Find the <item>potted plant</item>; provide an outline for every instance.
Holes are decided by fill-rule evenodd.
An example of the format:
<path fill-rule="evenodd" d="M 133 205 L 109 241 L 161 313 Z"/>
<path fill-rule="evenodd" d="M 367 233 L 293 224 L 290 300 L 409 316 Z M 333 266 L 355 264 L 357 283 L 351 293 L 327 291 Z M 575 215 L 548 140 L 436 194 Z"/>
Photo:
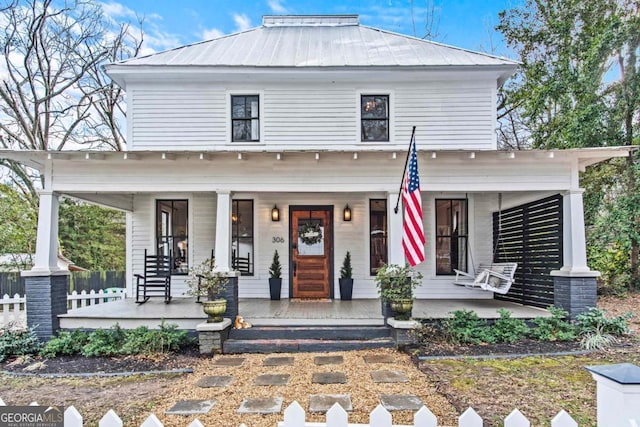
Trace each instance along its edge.
<path fill-rule="evenodd" d="M 383 305 L 383 314 L 386 317 L 391 317 L 388 311 L 384 310 L 387 304 L 393 313 L 398 314 L 394 317 L 405 320 L 410 318 L 413 305 L 413 292 L 422 282 L 422 274 L 412 269 L 409 265 L 385 264 L 379 269 L 375 280 Z"/>
<path fill-rule="evenodd" d="M 269 269 L 270 279 L 269 277 L 270 297 L 271 300 L 280 300 L 282 282 L 281 273 L 281 264 L 280 264 L 278 251 L 276 250 L 274 253 L 273 259 L 271 265 Z"/>
<path fill-rule="evenodd" d="M 341 300 L 352 300 L 353 282 L 352 271 L 350 251 L 347 251 L 340 271 L 339 285 L 340 289 L 340 294 Z"/>
<path fill-rule="evenodd" d="M 188 294 L 200 297 L 207 296 L 207 301 L 203 301 L 203 310 L 208 316 L 207 322 L 221 322 L 227 307 L 227 301 L 222 295 L 229 281 L 227 276 L 219 272 L 215 272 L 211 259 L 207 259 L 197 266 L 191 269 L 189 277 L 187 281 L 189 288 Z"/>

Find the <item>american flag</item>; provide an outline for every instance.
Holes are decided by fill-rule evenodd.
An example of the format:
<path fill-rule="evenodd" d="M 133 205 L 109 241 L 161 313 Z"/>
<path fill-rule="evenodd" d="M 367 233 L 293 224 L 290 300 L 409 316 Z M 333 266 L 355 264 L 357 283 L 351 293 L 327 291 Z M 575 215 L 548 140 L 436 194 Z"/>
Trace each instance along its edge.
<path fill-rule="evenodd" d="M 413 141 L 410 150 L 410 157 L 407 170 L 405 172 L 405 176 L 402 195 L 404 207 L 404 213 L 403 234 L 402 243 L 406 257 L 410 265 L 414 266 L 425 260 L 425 251 L 424 247 L 425 243 L 423 224 L 422 206 L 415 141 Z"/>

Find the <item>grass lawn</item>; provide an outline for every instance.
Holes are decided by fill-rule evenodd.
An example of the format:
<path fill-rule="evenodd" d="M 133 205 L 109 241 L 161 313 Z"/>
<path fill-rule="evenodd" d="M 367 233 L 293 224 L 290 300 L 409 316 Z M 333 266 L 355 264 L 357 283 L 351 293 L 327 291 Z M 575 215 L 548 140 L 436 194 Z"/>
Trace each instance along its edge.
<path fill-rule="evenodd" d="M 421 363 L 421 368 L 428 379 L 436 383 L 436 390 L 442 394 L 461 412 L 471 405 L 485 421 L 485 426 L 502 426 L 503 419 L 516 407 L 531 421 L 532 426 L 550 426 L 550 420 L 562 409 L 568 412 L 581 427 L 596 426 L 596 385 L 589 372 L 584 369 L 585 366 L 627 362 L 640 364 L 640 353 L 636 343 L 636 350 L 622 350 L 596 353 L 588 356 L 570 357 L 531 357 L 515 359 L 467 359 L 430 361 Z"/>

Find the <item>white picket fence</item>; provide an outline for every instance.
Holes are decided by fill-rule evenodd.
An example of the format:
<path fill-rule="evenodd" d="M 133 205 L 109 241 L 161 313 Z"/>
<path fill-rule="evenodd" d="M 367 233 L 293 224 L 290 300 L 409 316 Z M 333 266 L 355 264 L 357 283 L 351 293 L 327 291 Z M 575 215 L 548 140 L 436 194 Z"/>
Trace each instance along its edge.
<path fill-rule="evenodd" d="M 84 290 L 79 293 L 75 291 L 67 295 L 68 306 L 71 310 L 83 307 L 119 300 L 125 298 L 125 288 L 111 288 L 106 290 L 92 290 L 88 292 Z M 12 322 L 18 324 L 26 324 L 26 297 L 16 294 L 12 297 L 6 294 L 0 300 L 0 326 L 8 324 Z"/>
<path fill-rule="evenodd" d="M 326 423 L 306 422 L 306 415 L 304 409 L 295 401 L 284 410 L 284 422 L 278 422 L 278 427 L 426 427 L 438 427 L 438 422 L 434 414 L 427 408 L 423 406 L 420 410 L 415 413 L 413 426 L 392 425 L 392 415 L 381 405 L 371 412 L 369 424 L 348 424 L 348 413 L 337 403 L 326 413 Z M 459 418 L 458 427 L 483 427 L 483 419 L 470 407 Z M 64 411 L 64 427 L 83 427 L 83 418 L 73 405 Z M 530 423 L 519 410 L 515 409 L 504 421 L 504 427 L 530 427 Z M 562 409 L 551 421 L 551 427 L 578 427 L 577 423 Z M 98 423 L 98 427 L 123 427 L 123 422 L 113 410 L 109 410 Z M 152 413 L 139 427 L 163 427 L 162 422 Z M 196 419 L 186 427 L 204 427 L 200 420 Z M 30 406 L 38 406 L 38 402 L 32 402 Z M 4 400 L 0 399 L 0 405 L 5 406 Z M 242 423 L 239 427 L 247 427 Z"/>

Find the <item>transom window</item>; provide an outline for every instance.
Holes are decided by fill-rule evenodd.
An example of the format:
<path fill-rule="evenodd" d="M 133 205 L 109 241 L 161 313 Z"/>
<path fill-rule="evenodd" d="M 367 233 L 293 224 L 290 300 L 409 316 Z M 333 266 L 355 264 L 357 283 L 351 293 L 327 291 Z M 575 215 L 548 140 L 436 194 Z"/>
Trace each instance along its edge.
<path fill-rule="evenodd" d="M 172 274 L 187 274 L 189 265 L 188 252 L 188 200 L 156 200 L 156 234 L 157 254 L 167 256 L 171 253 L 173 260 Z"/>
<path fill-rule="evenodd" d="M 237 142 L 254 142 L 260 140 L 260 134 L 259 130 L 260 126 L 259 109 L 259 95 L 231 95 L 231 102 L 232 130 L 232 141 Z"/>
<path fill-rule="evenodd" d="M 436 274 L 446 275 L 453 274 L 455 269 L 467 271 L 467 256 L 468 224 L 467 203 L 467 199 L 436 199 Z"/>
<path fill-rule="evenodd" d="M 389 141 L 389 95 L 361 95 L 361 141 Z"/>

